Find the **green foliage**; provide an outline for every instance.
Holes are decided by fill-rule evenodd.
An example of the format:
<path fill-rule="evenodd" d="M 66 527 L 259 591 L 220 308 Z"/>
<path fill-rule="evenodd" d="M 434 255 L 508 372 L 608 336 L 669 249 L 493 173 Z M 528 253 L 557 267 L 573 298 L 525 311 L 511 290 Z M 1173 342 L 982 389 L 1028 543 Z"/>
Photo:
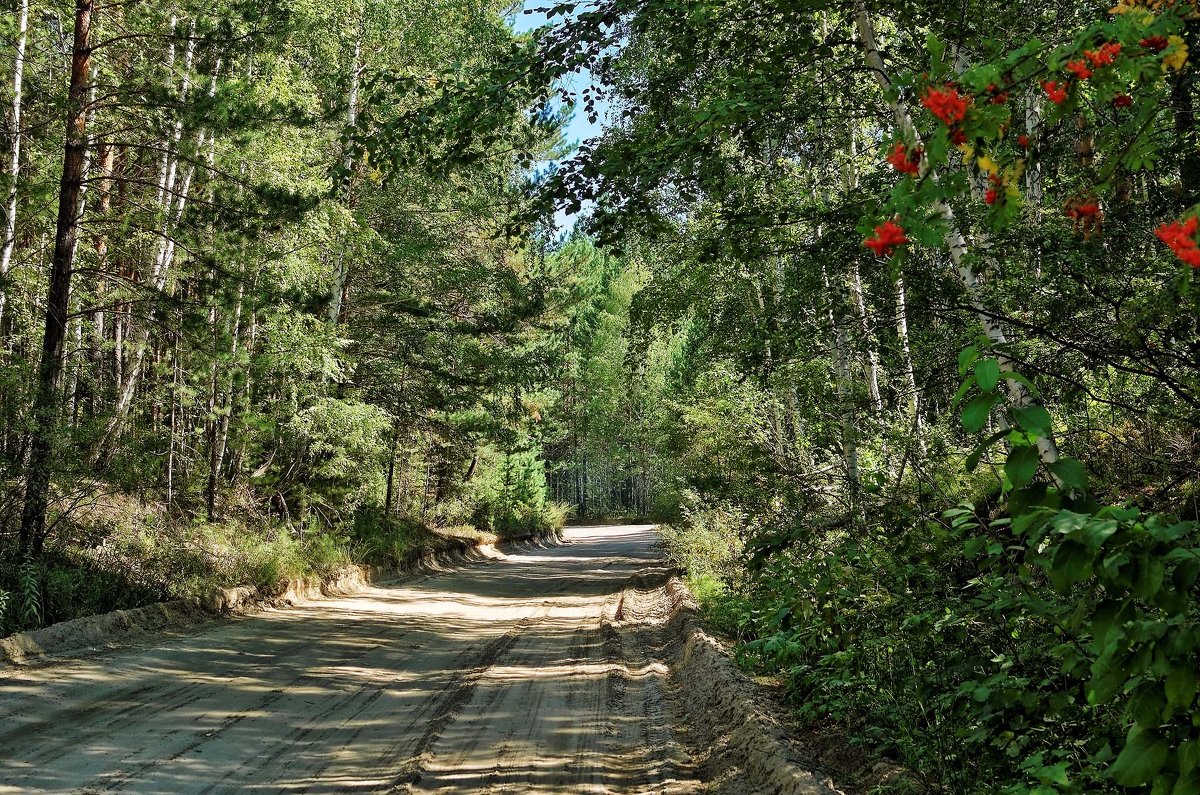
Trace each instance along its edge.
<path fill-rule="evenodd" d="M 745 539 L 749 530 L 746 513 L 731 504 L 705 504 L 696 491 L 688 491 L 681 502 L 682 517 L 678 523 L 660 526 L 659 531 L 670 559 L 691 577 L 702 581 L 729 584 L 739 581 L 742 570 L 740 565 Z"/>
<path fill-rule="evenodd" d="M 0 636 L 10 634 L 15 626 L 15 621 L 9 617 L 9 613 L 10 607 L 13 602 L 12 593 L 0 587 Z"/>
<path fill-rule="evenodd" d="M 16 610 L 19 623 L 23 626 L 38 626 L 42 618 L 41 590 L 39 580 L 39 568 L 33 560 L 26 560 L 19 565 L 17 578 L 19 603 Z"/>
<path fill-rule="evenodd" d="M 553 504 L 547 497 L 545 466 L 536 448 L 506 453 L 485 449 L 480 454 L 479 474 L 470 486 L 473 506 L 471 522 L 477 529 L 504 537 L 526 536 L 561 529 L 566 517 L 565 506 Z"/>
<path fill-rule="evenodd" d="M 983 535 L 969 507 L 953 511 L 953 523 L 981 572 L 972 583 L 978 604 L 991 612 L 993 620 L 1013 628 L 1015 615 L 1041 626 L 1046 646 L 1037 651 L 1048 679 L 1013 678 L 1014 659 L 998 661 L 1004 673 L 966 683 L 987 690 L 977 706 L 975 743 L 988 742 L 1004 727 L 1030 725 L 1035 715 L 1044 725 L 1036 732 L 1012 735 L 1013 756 L 1028 754 L 1022 768 L 1029 771 L 1037 760 L 1052 760 L 1070 774 L 1071 781 L 1054 782 L 1054 792 L 1105 792 L 1113 781 L 1128 788 L 1152 784 L 1167 791 L 1188 792 L 1190 770 L 1174 749 L 1186 749 L 1196 740 L 1191 707 L 1199 662 L 1195 651 L 1200 614 L 1197 610 L 1200 528 L 1195 522 L 1171 522 L 1133 509 L 1106 507 L 1090 513 L 1044 507 L 1031 509 L 1010 522 L 992 522 L 993 531 Z M 1014 785 L 1012 792 L 1037 791 L 1052 784 L 1031 782 L 1028 789 Z M 1011 533 L 1008 544 L 989 540 Z"/>
<path fill-rule="evenodd" d="M 299 505 L 316 510 L 328 510 L 349 514 L 362 505 L 380 501 L 383 484 L 383 465 L 385 453 L 385 434 L 392 422 L 380 408 L 356 401 L 321 398 L 315 404 L 296 413 L 283 428 L 290 448 L 294 451 L 292 462 L 301 464 L 304 475 L 299 481 L 288 482 L 286 472 L 281 475 Z"/>

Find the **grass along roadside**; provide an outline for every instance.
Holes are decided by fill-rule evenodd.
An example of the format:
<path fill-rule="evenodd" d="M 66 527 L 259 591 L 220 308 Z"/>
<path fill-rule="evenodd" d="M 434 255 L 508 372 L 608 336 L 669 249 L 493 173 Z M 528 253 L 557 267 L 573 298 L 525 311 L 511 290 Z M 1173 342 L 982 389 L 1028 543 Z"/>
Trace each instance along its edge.
<path fill-rule="evenodd" d="M 504 527 L 498 532 L 485 532 L 466 524 L 431 527 L 416 521 L 364 510 L 335 529 L 314 524 L 293 529 L 278 520 L 258 514 L 248 506 L 220 522 L 187 521 L 167 515 L 159 506 L 123 494 L 101 498 L 86 509 L 76 510 L 60 524 L 53 541 L 36 561 L 21 559 L 4 537 L 0 537 L 0 637 L 78 618 L 174 600 L 201 602 L 217 590 L 247 586 L 266 596 L 281 594 L 290 580 L 327 578 L 350 564 L 400 568 L 427 553 L 460 548 L 464 542 L 488 543 L 561 529 L 565 513 L 554 509 Z"/>

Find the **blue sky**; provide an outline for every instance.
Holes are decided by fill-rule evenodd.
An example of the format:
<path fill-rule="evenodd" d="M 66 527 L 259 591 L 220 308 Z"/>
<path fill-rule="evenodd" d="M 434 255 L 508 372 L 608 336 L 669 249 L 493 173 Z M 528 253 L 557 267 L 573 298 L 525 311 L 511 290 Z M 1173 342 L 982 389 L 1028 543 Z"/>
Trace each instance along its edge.
<path fill-rule="evenodd" d="M 582 108 L 578 108 L 569 121 L 565 131 L 567 142 L 573 146 L 600 133 L 602 129 L 609 106 L 605 99 L 596 103 L 598 118 L 595 123 L 590 122 Z M 529 14 L 518 12 L 513 21 L 514 29 L 520 32 L 532 30 L 547 24 L 547 19 L 543 9 L 551 7 L 555 0 L 525 0 L 524 9 L 534 11 Z M 578 94 L 593 81 L 592 75 L 585 71 L 568 79 L 566 87 Z M 574 222 L 574 217 L 559 213 L 555 218 L 560 230 L 571 228 Z"/>

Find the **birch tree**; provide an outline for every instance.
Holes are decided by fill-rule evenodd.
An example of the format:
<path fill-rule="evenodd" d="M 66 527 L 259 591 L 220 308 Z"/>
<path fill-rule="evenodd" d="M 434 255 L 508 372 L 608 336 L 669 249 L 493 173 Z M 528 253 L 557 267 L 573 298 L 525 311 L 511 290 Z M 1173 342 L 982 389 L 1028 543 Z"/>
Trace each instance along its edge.
<path fill-rule="evenodd" d="M 5 219 L 0 246 L 0 329 L 2 327 L 8 292 L 5 281 L 12 266 L 13 253 L 16 245 L 19 180 L 21 165 L 22 115 L 22 98 L 29 22 L 30 0 L 20 0 L 17 13 L 17 35 L 14 54 L 11 99 L 9 114 L 10 139 L 9 144 L 8 174 L 9 180 L 5 205 Z"/>

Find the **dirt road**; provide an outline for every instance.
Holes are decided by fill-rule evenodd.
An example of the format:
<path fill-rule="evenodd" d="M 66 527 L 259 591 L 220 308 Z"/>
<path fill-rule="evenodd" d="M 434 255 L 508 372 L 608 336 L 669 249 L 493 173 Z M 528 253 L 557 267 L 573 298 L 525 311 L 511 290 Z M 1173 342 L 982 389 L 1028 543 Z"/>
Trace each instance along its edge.
<path fill-rule="evenodd" d="M 670 695 L 666 666 L 648 649 L 626 640 L 608 624 L 629 576 L 658 558 L 651 528 L 630 526 L 570 529 L 565 546 L 527 548 L 446 573 L 229 622 L 190 637 L 172 638 L 120 652 L 0 676 L 0 793 L 82 792 L 193 793 L 247 792 L 600 793 L 703 792 L 680 737 L 679 694 Z"/>

